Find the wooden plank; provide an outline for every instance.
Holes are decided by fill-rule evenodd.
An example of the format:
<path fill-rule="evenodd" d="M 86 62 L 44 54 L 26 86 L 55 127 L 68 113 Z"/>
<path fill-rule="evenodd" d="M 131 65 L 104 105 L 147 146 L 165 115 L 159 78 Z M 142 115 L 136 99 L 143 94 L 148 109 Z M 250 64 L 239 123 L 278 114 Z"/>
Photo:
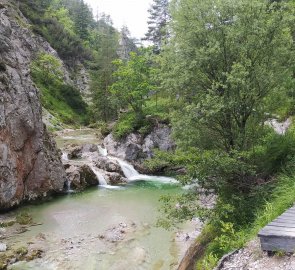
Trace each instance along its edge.
<path fill-rule="evenodd" d="M 295 228 L 295 224 L 294 222 L 282 221 L 274 221 L 269 224 L 267 224 L 271 226 L 286 227 Z"/>
<path fill-rule="evenodd" d="M 273 225 L 271 225 L 270 224 L 266 226 L 261 230 L 265 229 L 279 231 L 283 231 L 281 230 L 285 231 L 283 230 L 294 231 L 295 233 L 295 228 L 291 227 L 285 227 Z"/>
<path fill-rule="evenodd" d="M 281 214 L 287 213 L 295 215 L 295 209 L 289 209 L 283 213 Z"/>
<path fill-rule="evenodd" d="M 276 219 L 271 222 L 270 223 L 274 222 L 283 223 L 295 224 L 295 221 L 291 219 Z"/>
<path fill-rule="evenodd" d="M 294 218 L 287 217 L 283 218 L 285 217 L 282 217 L 278 218 L 272 221 L 284 221 L 295 222 Z"/>
<path fill-rule="evenodd" d="M 287 216 L 281 216 L 283 217 L 279 217 L 275 220 L 289 220 L 295 222 L 295 217 Z"/>
<path fill-rule="evenodd" d="M 258 236 L 278 236 L 285 237 L 294 238 L 295 241 L 295 232 L 293 231 L 282 230 L 278 231 L 280 230 L 276 230 L 264 228 L 259 232 Z"/>
<path fill-rule="evenodd" d="M 269 230 L 278 231 L 276 232 L 285 231 L 294 232 L 295 234 L 295 228 L 293 227 L 286 226 L 282 226 L 272 225 L 270 224 L 266 226 L 265 229 Z"/>
<path fill-rule="evenodd" d="M 288 215 L 282 215 L 276 218 L 278 219 L 285 218 L 294 219 L 294 217 L 292 214 L 291 216 L 287 214 Z"/>
<path fill-rule="evenodd" d="M 294 232 L 295 235 L 295 228 L 287 227 L 271 226 L 267 225 L 269 226 L 264 227 L 261 231 L 270 231 L 279 232 L 277 233 L 286 231 L 290 232 Z"/>
<path fill-rule="evenodd" d="M 293 206 L 287 210 L 267 225 L 263 229 L 262 228 L 258 234 L 259 238 L 260 236 L 261 248 L 264 250 L 273 251 L 280 250 L 288 252 L 295 252 L 295 206 Z"/>
<path fill-rule="evenodd" d="M 277 218 L 284 217 L 294 218 L 295 220 L 295 215 L 293 214 L 287 213 L 285 213 L 283 214 Z"/>
<path fill-rule="evenodd" d="M 295 250 L 295 239 L 293 238 L 274 237 L 260 237 L 261 242 L 261 246 L 262 250 L 269 251 L 277 251 L 294 252 Z"/>

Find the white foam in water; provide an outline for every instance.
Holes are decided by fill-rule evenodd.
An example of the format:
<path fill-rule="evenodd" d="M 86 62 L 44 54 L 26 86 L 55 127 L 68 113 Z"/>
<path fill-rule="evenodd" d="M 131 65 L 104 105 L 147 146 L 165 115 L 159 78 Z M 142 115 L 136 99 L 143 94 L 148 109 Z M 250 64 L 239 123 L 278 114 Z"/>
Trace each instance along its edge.
<path fill-rule="evenodd" d="M 145 180 L 148 181 L 155 181 L 163 183 L 178 183 L 178 181 L 176 179 L 168 177 L 158 176 L 143 175 L 136 171 L 134 167 L 130 164 L 129 164 L 125 161 L 115 158 L 112 157 L 112 159 L 117 160 L 125 176 L 128 180 L 129 181 Z"/>
<path fill-rule="evenodd" d="M 142 180 L 151 181 L 155 181 L 163 183 L 179 183 L 176 179 L 168 177 L 159 176 L 155 176 L 143 175 L 139 174 L 138 176 L 135 176 L 128 179 L 130 181 Z"/>
<path fill-rule="evenodd" d="M 189 184 L 182 187 L 182 189 L 186 190 L 195 189 L 199 187 L 199 184 L 197 183 L 191 183 L 193 184 Z"/>
<path fill-rule="evenodd" d="M 91 168 L 93 172 L 94 172 L 97 177 L 99 181 L 99 185 L 103 186 L 107 186 L 108 185 L 104 177 L 101 172 L 100 172 L 96 169 L 94 165 L 91 165 Z"/>
<path fill-rule="evenodd" d="M 106 157 L 108 154 L 107 149 L 104 148 L 99 145 L 98 144 L 98 148 L 99 152 L 101 155 Z"/>
<path fill-rule="evenodd" d="M 94 172 L 97 177 L 99 181 L 99 187 L 101 187 L 107 189 L 123 189 L 123 187 L 118 186 L 108 185 L 107 182 L 104 177 L 102 173 L 98 170 L 96 168 L 94 165 L 90 165 L 91 168 L 93 172 Z"/>
<path fill-rule="evenodd" d="M 68 158 L 68 154 L 65 152 L 63 152 L 62 155 L 62 160 L 68 161 L 69 159 Z"/>
<path fill-rule="evenodd" d="M 133 166 L 122 160 L 117 158 L 113 158 L 113 157 L 111 158 L 117 161 L 118 161 L 119 165 L 120 165 L 123 172 L 126 178 L 129 180 L 136 177 L 139 177 L 140 175 L 135 169 Z"/>
<path fill-rule="evenodd" d="M 125 188 L 121 186 L 108 185 L 104 185 L 102 186 L 98 186 L 106 189 L 116 190 L 120 190 L 125 189 Z"/>

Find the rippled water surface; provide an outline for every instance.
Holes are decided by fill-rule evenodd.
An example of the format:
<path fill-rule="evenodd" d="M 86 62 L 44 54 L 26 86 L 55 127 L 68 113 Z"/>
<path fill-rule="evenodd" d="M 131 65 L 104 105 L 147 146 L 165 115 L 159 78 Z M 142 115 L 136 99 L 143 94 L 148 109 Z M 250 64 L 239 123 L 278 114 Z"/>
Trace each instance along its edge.
<path fill-rule="evenodd" d="M 153 182 L 135 182 L 120 189 L 112 190 L 100 188 L 95 188 L 79 194 L 72 194 L 38 206 L 29 206 L 24 209 L 32 214 L 35 222 L 44 223 L 40 226 L 32 227 L 30 231 L 17 237 L 19 241 L 33 241 L 41 232 L 45 237 L 44 244 L 47 249 L 44 258 L 28 263 L 21 263 L 11 269 L 117 269 L 175 269 L 180 256 L 180 251 L 174 239 L 174 232 L 155 227 L 155 223 L 158 215 L 159 199 L 163 194 L 175 194 L 181 192 L 179 186 L 163 184 Z M 112 228 L 123 226 L 125 231 L 121 240 L 113 242 L 103 238 L 104 235 L 113 233 Z"/>

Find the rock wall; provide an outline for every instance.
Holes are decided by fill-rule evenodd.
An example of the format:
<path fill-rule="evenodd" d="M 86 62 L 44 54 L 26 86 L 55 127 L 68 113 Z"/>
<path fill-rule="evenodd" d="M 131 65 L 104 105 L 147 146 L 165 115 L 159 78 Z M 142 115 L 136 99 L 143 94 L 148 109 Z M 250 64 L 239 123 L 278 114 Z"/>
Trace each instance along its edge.
<path fill-rule="evenodd" d="M 115 156 L 130 162 L 140 162 L 144 160 L 153 156 L 154 149 L 159 149 L 164 151 L 168 151 L 174 149 L 175 145 L 171 137 L 171 128 L 166 125 L 162 124 L 153 129 L 151 133 L 144 137 L 140 134 L 136 133 L 131 133 L 125 138 L 119 141 L 115 140 L 112 134 L 109 134 L 104 140 L 104 145 L 108 151 L 109 155 Z"/>
<path fill-rule="evenodd" d="M 33 35 L 31 31 L 27 28 L 28 24 L 21 14 L 16 9 L 11 1 L 1 1 L 0 6 L 0 210 L 11 208 L 25 201 L 33 200 L 54 193 L 62 192 L 65 180 L 65 173 L 60 158 L 60 154 L 55 144 L 49 136 L 42 121 L 42 111 L 38 89 L 34 85 L 30 77 L 30 63 L 36 53 L 41 50 L 51 53 L 55 52 L 42 38 Z"/>

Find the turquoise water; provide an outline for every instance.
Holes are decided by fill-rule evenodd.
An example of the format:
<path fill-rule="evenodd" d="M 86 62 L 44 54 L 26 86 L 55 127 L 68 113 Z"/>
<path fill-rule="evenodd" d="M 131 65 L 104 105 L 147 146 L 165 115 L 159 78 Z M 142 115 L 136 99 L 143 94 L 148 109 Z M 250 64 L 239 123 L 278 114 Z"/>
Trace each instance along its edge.
<path fill-rule="evenodd" d="M 24 207 L 21 211 L 27 211 L 32 215 L 35 222 L 43 224 L 39 226 L 31 227 L 29 231 L 10 241 L 35 242 L 42 232 L 44 240 L 40 241 L 46 251 L 44 257 L 28 263 L 21 263 L 10 269 L 92 269 L 111 270 L 170 269 L 175 269 L 180 259 L 181 253 L 178 245 L 175 241 L 175 232 L 165 230 L 155 226 L 159 214 L 158 209 L 160 205 L 159 199 L 162 195 L 182 193 L 180 186 L 155 182 L 136 181 L 119 189 L 106 189 L 98 187 L 78 194 L 72 194 L 58 198 L 44 204 Z M 109 234 L 111 228 L 118 227 L 119 223 L 125 226 L 122 240 L 113 242 L 100 237 Z"/>

